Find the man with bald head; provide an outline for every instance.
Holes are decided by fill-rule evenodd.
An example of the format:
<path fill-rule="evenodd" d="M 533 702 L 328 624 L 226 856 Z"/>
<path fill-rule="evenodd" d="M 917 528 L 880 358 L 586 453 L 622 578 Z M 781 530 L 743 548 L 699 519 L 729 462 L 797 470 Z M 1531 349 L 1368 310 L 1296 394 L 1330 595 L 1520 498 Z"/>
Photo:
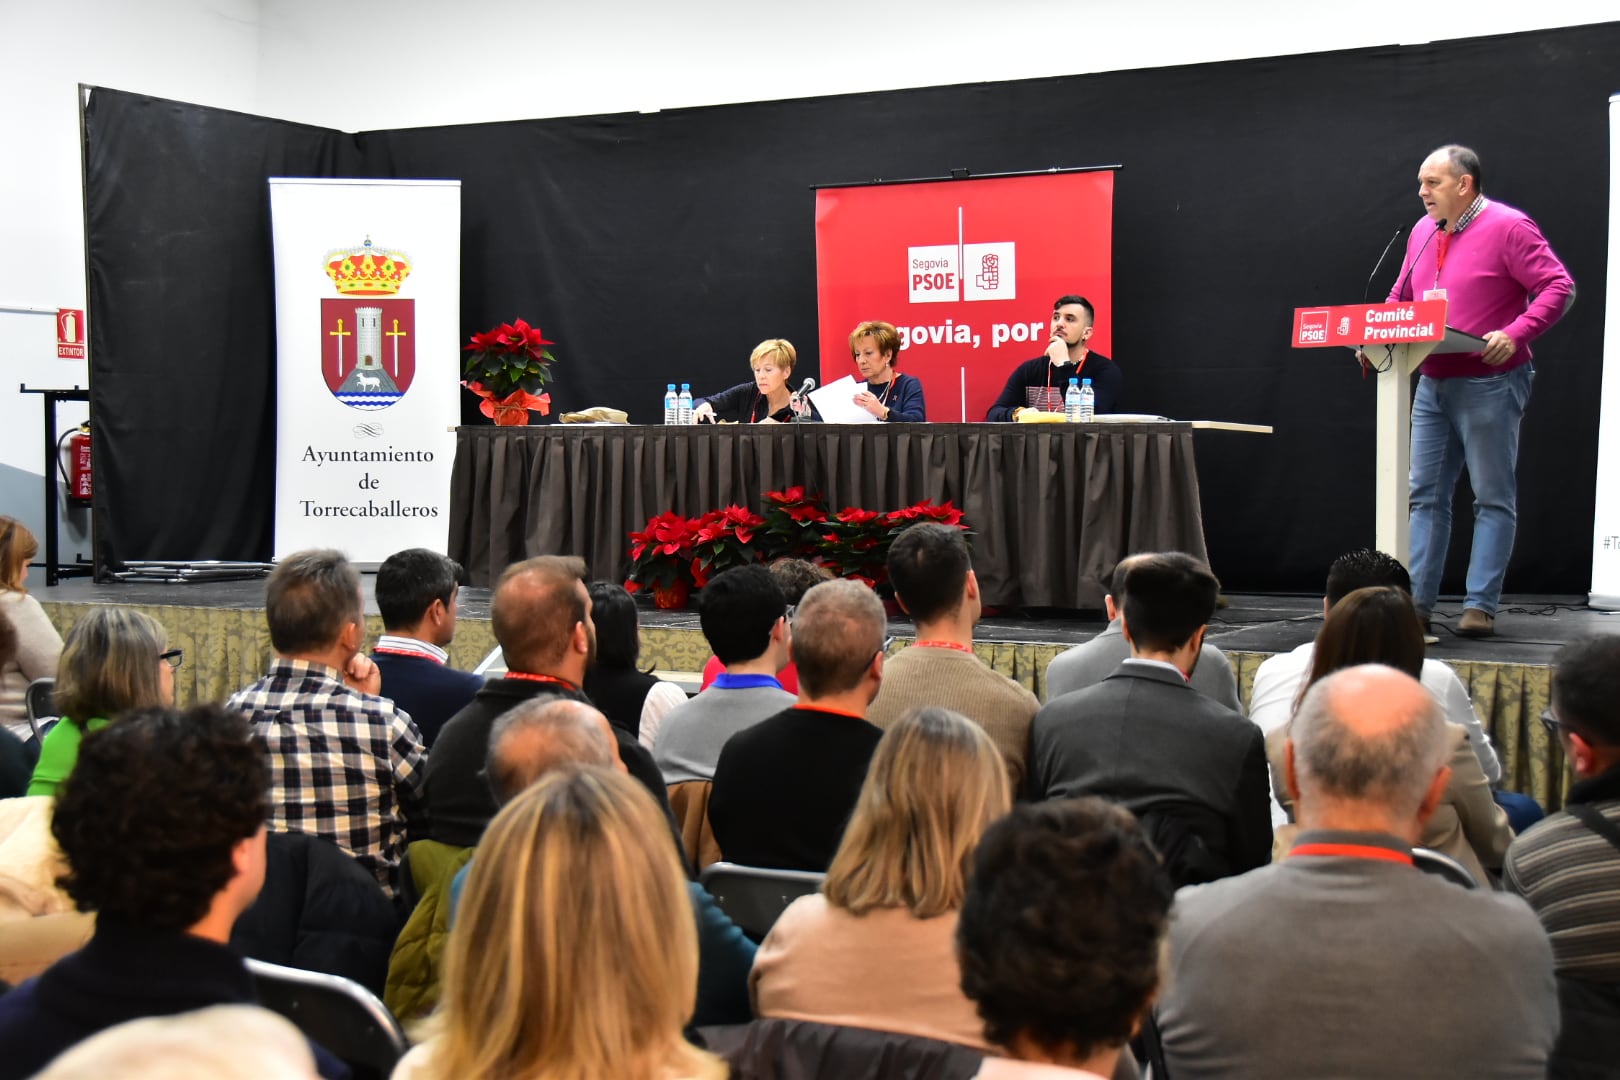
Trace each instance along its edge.
<path fill-rule="evenodd" d="M 427 763 L 430 838 L 457 847 L 475 847 L 497 807 L 483 772 L 494 721 L 519 704 L 539 696 L 555 696 L 590 703 L 580 687 L 595 653 L 595 634 L 583 560 L 574 557 L 540 556 L 511 565 L 498 579 L 491 601 L 491 625 L 507 666 L 506 677 L 490 680 L 442 729 Z M 615 740 L 629 773 L 643 783 L 666 810 L 669 802 L 663 780 L 649 753 L 630 736 Z"/>
<path fill-rule="evenodd" d="M 1446 299 L 1448 325 L 1485 339 L 1482 352 L 1431 355 L 1424 363 L 1412 409 L 1410 471 L 1410 564 L 1413 600 L 1426 627 L 1438 597 L 1450 536 L 1453 493 L 1465 464 L 1475 497 L 1475 517 L 1463 612 L 1454 631 L 1463 636 L 1491 635 L 1516 530 L 1516 462 L 1521 418 L 1528 403 L 1534 371 L 1530 343 L 1548 330 L 1574 302 L 1574 283 L 1533 220 L 1520 210 L 1485 197 L 1480 157 L 1468 147 L 1449 145 L 1432 152 L 1419 169 L 1419 195 L 1427 214 L 1409 233 L 1406 257 L 1388 301 Z"/>
<path fill-rule="evenodd" d="M 879 691 L 887 645 L 884 607 L 870 588 L 856 581 L 834 579 L 811 588 L 797 606 L 792 626 L 793 651 L 799 678 L 799 703 L 732 736 L 722 749 L 715 769 L 708 815 L 724 859 L 749 866 L 825 871 L 840 841 L 882 732 L 865 719 L 867 707 Z"/>
<path fill-rule="evenodd" d="M 1417 680 L 1389 668 L 1369 664 L 1336 672 L 1310 688 L 1293 722 L 1284 771 L 1303 826 L 1299 841 L 1285 861 L 1213 884 L 1183 889 L 1177 896 L 1170 937 L 1171 978 L 1157 1015 L 1169 1074 L 1181 1080 L 1233 1075 L 1260 1080 L 1315 1076 L 1543 1078 L 1559 1021 L 1550 946 L 1532 911 L 1517 897 L 1465 888 L 1416 869 L 1410 852 L 1448 781 L 1443 709 Z"/>

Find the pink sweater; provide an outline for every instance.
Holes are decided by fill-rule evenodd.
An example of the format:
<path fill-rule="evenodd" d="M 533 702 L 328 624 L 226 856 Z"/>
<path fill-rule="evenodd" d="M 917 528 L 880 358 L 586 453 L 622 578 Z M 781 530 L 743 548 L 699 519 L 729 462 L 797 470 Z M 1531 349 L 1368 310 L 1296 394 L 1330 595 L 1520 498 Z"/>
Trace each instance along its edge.
<path fill-rule="evenodd" d="M 1519 347 L 1507 363 L 1495 369 L 1483 363 L 1478 353 L 1432 355 L 1421 365 L 1422 374 L 1436 378 L 1500 374 L 1531 361 L 1529 344 L 1557 322 L 1573 301 L 1574 283 L 1534 222 L 1523 211 L 1490 199 L 1467 227 L 1449 237 L 1435 236 L 1435 224 L 1425 216 L 1409 234 L 1406 257 L 1389 302 L 1419 299 L 1432 287 L 1447 290 L 1448 325 L 1480 337 L 1497 330 L 1507 333 Z M 1436 270 L 1442 241 L 1447 241 L 1443 267 Z"/>

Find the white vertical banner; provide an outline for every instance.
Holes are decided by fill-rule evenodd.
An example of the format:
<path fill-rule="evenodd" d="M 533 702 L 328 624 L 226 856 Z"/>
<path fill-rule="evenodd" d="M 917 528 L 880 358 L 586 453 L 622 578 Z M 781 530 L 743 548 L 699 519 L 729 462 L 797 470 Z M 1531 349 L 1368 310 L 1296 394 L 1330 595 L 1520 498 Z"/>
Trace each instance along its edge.
<path fill-rule="evenodd" d="M 338 547 L 357 563 L 376 563 L 404 547 L 423 547 L 443 552 L 447 544 L 450 480 L 459 412 L 460 182 L 271 178 L 270 183 L 277 308 L 277 433 L 274 555 L 278 558 L 307 547 Z"/>
<path fill-rule="evenodd" d="M 1588 603 L 1595 608 L 1620 611 L 1620 501 L 1614 494 L 1620 487 L 1620 333 L 1614 329 L 1620 326 L 1620 220 L 1620 94 L 1610 97 L 1611 145 L 1609 238 L 1606 324 L 1611 330 L 1604 335 L 1604 346 L 1596 484 L 1592 580 Z"/>

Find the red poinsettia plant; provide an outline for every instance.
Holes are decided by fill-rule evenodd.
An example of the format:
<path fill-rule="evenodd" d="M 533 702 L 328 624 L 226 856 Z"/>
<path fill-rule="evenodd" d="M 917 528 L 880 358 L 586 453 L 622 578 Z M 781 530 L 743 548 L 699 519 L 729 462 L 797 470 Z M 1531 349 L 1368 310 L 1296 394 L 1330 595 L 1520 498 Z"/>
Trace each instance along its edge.
<path fill-rule="evenodd" d="M 650 519 L 643 531 L 629 533 L 631 569 L 625 584 L 626 591 L 634 593 L 645 587 L 651 589 L 660 607 L 682 607 L 693 583 L 694 546 L 698 535 L 697 522 L 668 510 Z"/>
<path fill-rule="evenodd" d="M 764 517 L 769 558 L 783 557 L 814 558 L 822 542 L 823 523 L 828 519 L 823 500 L 818 494 L 809 494 L 801 484 L 779 491 L 767 492 L 764 497 L 767 505 Z"/>
<path fill-rule="evenodd" d="M 527 411 L 533 409 L 546 416 L 550 409 L 550 396 L 540 391 L 549 377 L 549 367 L 556 359 L 545 346 L 553 344 L 544 337 L 539 327 L 520 319 L 472 335 L 464 350 L 471 354 L 464 364 L 464 374 L 469 378 L 461 384 L 484 399 L 480 410 L 499 424 L 527 424 Z"/>
<path fill-rule="evenodd" d="M 763 561 L 766 537 L 762 530 L 766 519 L 742 506 L 732 505 L 712 511 L 694 520 L 696 535 L 691 571 L 695 586 L 701 589 L 712 575 L 737 566 Z"/>

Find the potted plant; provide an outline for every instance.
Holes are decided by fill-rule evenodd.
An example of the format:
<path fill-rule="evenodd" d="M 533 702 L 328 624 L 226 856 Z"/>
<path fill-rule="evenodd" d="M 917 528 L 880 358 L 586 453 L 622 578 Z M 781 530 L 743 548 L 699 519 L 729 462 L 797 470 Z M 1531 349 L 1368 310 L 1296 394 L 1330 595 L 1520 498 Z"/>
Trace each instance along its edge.
<path fill-rule="evenodd" d="M 695 520 L 694 556 L 691 567 L 694 586 L 701 589 L 714 574 L 734 567 L 763 561 L 765 518 L 741 506 L 731 505 L 707 513 Z"/>
<path fill-rule="evenodd" d="M 512 323 L 504 323 L 482 333 L 474 333 L 464 351 L 471 353 L 464 366 L 464 374 L 469 378 L 461 384 L 484 399 L 479 409 L 499 426 L 527 425 L 530 409 L 548 415 L 550 407 L 549 394 L 541 392 L 555 357 L 544 347 L 553 343 L 544 338 L 539 328 L 519 319 Z"/>
<path fill-rule="evenodd" d="M 632 594 L 649 587 L 659 608 L 672 609 L 684 607 L 693 583 L 694 547 L 697 541 L 698 530 L 694 521 L 670 511 L 651 518 L 642 532 L 630 532 L 631 571 L 624 588 Z"/>

